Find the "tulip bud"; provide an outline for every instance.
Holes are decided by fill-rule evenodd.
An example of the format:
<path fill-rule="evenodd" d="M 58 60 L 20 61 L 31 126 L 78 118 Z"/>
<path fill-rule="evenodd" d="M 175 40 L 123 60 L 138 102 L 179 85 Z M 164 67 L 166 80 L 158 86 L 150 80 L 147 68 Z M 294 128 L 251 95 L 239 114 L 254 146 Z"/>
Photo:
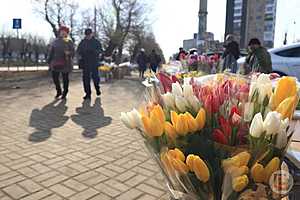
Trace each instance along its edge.
<path fill-rule="evenodd" d="M 189 157 L 186 158 L 186 163 L 190 170 L 191 171 L 193 172 L 193 162 L 195 158 L 195 155 L 191 154 L 187 156 Z"/>
<path fill-rule="evenodd" d="M 264 131 L 263 120 L 261 113 L 257 113 L 254 117 L 251 124 L 250 129 L 249 131 L 251 136 L 257 138 L 259 138 Z"/>
<path fill-rule="evenodd" d="M 164 127 L 165 132 L 170 139 L 174 141 L 176 139 L 177 135 L 176 131 L 173 125 L 169 122 L 165 122 Z"/>
<path fill-rule="evenodd" d="M 188 104 L 186 100 L 186 99 L 181 96 L 176 96 L 175 98 L 175 102 L 176 106 L 180 112 L 185 112 L 187 110 Z"/>
<path fill-rule="evenodd" d="M 294 96 L 297 94 L 297 87 L 295 78 L 291 77 L 283 77 L 277 82 L 277 86 L 276 86 L 272 103 L 272 109 L 275 110 L 280 104 L 283 101 L 287 98 Z"/>
<path fill-rule="evenodd" d="M 185 135 L 188 133 L 189 129 L 187 121 L 184 115 L 182 114 L 181 113 L 178 117 L 178 119 L 175 125 L 176 132 L 180 135 L 184 136 Z"/>
<path fill-rule="evenodd" d="M 126 127 L 130 129 L 134 129 L 135 128 L 133 124 L 131 124 L 131 122 L 128 117 L 126 113 L 122 112 L 121 113 L 120 119 Z"/>
<path fill-rule="evenodd" d="M 174 95 L 168 92 L 166 94 L 162 95 L 164 103 L 165 103 L 165 105 L 171 109 L 175 109 L 175 99 Z"/>
<path fill-rule="evenodd" d="M 280 130 L 281 120 L 281 114 L 275 111 L 273 112 L 269 112 L 266 117 L 264 121 L 264 129 L 266 130 L 266 134 L 269 135 L 276 134 Z"/>
<path fill-rule="evenodd" d="M 248 152 L 244 151 L 245 152 L 242 152 L 238 154 L 231 158 L 234 160 L 239 162 L 239 166 L 247 166 L 249 161 L 251 157 L 251 156 Z"/>
<path fill-rule="evenodd" d="M 227 138 L 226 137 L 223 132 L 219 129 L 215 129 L 213 132 L 213 137 L 214 141 L 219 142 L 217 143 L 226 144 L 224 145 L 228 144 Z"/>
<path fill-rule="evenodd" d="M 177 96 L 182 96 L 183 94 L 182 89 L 179 83 L 177 81 L 176 83 L 172 83 L 172 93 Z"/>
<path fill-rule="evenodd" d="M 179 149 L 175 148 L 174 150 L 169 150 L 168 153 L 172 158 L 180 160 L 183 162 L 185 161 L 185 157 L 183 153 Z"/>
<path fill-rule="evenodd" d="M 264 173 L 265 171 L 265 178 L 264 182 L 267 183 L 269 183 L 269 180 L 272 174 L 278 170 L 280 166 L 280 159 L 278 157 L 274 157 L 267 165 L 265 168 Z"/>
<path fill-rule="evenodd" d="M 195 112 L 198 112 L 201 107 L 201 105 L 199 101 L 196 96 L 192 95 L 193 96 L 189 96 L 188 95 L 187 100 L 189 104 Z"/>
<path fill-rule="evenodd" d="M 252 121 L 253 116 L 254 112 L 254 103 L 248 102 L 245 104 L 244 113 L 244 120 L 248 122 Z"/>
<path fill-rule="evenodd" d="M 151 113 L 151 114 L 153 113 L 160 122 L 163 123 L 165 122 L 165 114 L 161 106 L 160 105 L 156 105 L 156 107 L 155 105 Z"/>
<path fill-rule="evenodd" d="M 190 113 L 186 112 L 184 115 L 186 120 L 188 124 L 189 132 L 190 132 L 192 133 L 197 131 L 198 129 L 198 125 L 196 119 L 194 118 L 193 117 Z"/>
<path fill-rule="evenodd" d="M 261 164 L 257 163 L 256 164 L 255 163 L 251 169 L 251 175 L 253 179 L 256 183 L 262 183 L 264 181 L 265 177 L 265 173 L 264 168 Z"/>
<path fill-rule="evenodd" d="M 135 109 L 134 108 L 131 112 L 132 117 L 134 120 L 137 127 L 142 128 L 143 128 L 142 122 L 141 119 L 141 114 Z"/>
<path fill-rule="evenodd" d="M 204 128 L 206 121 L 206 113 L 204 109 L 202 108 L 201 108 L 198 113 L 196 117 L 196 120 L 198 124 L 198 130 L 200 130 Z"/>
<path fill-rule="evenodd" d="M 199 156 L 195 156 L 193 160 L 193 170 L 199 180 L 205 183 L 209 180 L 210 177 L 210 173 L 208 168 L 206 164 Z"/>
<path fill-rule="evenodd" d="M 247 174 L 248 174 L 249 170 L 250 169 L 246 166 L 236 167 L 237 166 L 233 166 L 229 168 L 228 168 L 226 172 L 230 174 L 232 178 L 233 178 Z"/>
<path fill-rule="evenodd" d="M 189 169 L 186 164 L 182 161 L 178 159 L 172 159 L 172 164 L 175 170 L 182 174 L 187 174 L 189 170 Z"/>
<path fill-rule="evenodd" d="M 298 102 L 298 100 L 297 96 L 294 96 L 287 98 L 279 104 L 279 105 L 276 110 L 278 112 L 281 114 L 283 119 L 287 118 L 292 119 L 294 112 Z"/>
<path fill-rule="evenodd" d="M 188 84 L 184 84 L 186 85 L 183 85 L 183 96 L 186 98 L 190 96 L 193 96 L 194 94 L 192 85 Z"/>
<path fill-rule="evenodd" d="M 146 134 L 151 137 L 159 137 L 163 134 L 164 130 L 164 126 L 163 125 L 160 121 L 156 116 L 157 115 L 154 114 L 150 115 L 150 118 L 146 116 L 142 116 L 142 119 L 143 125 L 145 129 Z"/>
<path fill-rule="evenodd" d="M 232 187 L 234 191 L 239 192 L 240 192 L 245 189 L 249 182 L 249 180 L 247 176 L 248 175 L 242 175 L 244 176 L 240 176 L 233 179 L 232 183 Z"/>
<path fill-rule="evenodd" d="M 178 115 L 175 111 L 171 111 L 171 121 L 174 127 L 177 123 L 178 119 Z"/>

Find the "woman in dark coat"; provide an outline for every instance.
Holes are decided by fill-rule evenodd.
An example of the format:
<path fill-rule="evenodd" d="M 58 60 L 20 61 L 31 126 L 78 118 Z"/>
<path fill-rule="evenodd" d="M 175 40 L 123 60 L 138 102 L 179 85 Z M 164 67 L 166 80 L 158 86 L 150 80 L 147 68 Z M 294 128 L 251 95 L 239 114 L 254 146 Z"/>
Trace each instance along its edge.
<path fill-rule="evenodd" d="M 73 65 L 74 49 L 74 45 L 71 39 L 68 38 L 69 30 L 70 29 L 64 26 L 59 27 L 59 34 L 58 38 L 54 40 L 52 44 L 51 44 L 49 57 L 48 61 L 52 75 L 53 81 L 55 85 L 57 93 L 55 97 L 55 98 L 59 98 L 61 96 L 62 99 L 65 99 L 67 95 L 69 86 L 69 73 L 72 71 Z M 63 80 L 63 91 L 62 91 L 59 78 L 61 73 Z"/>

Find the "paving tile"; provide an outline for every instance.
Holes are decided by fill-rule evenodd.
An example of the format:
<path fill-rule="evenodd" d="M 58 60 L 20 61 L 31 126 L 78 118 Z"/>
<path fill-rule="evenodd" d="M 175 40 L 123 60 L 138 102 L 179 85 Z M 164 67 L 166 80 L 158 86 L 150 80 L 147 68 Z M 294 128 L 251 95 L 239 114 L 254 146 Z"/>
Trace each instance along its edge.
<path fill-rule="evenodd" d="M 27 195 L 29 193 L 27 192 L 22 188 L 15 184 L 10 186 L 9 186 L 5 188 L 3 188 L 3 192 L 4 191 L 10 196 L 15 199 L 19 199 Z"/>
<path fill-rule="evenodd" d="M 115 199 L 120 200 L 130 200 L 135 199 L 142 195 L 142 192 L 133 188 L 132 189 L 124 193 Z"/>
<path fill-rule="evenodd" d="M 136 187 L 136 188 L 140 190 L 153 196 L 159 197 L 163 195 L 165 192 L 161 190 L 157 189 L 146 184 L 141 184 Z"/>
<path fill-rule="evenodd" d="M 43 198 L 51 195 L 53 193 L 50 191 L 45 189 L 45 190 L 40 191 L 36 193 L 34 193 L 21 199 L 22 200 L 39 200 Z"/>
<path fill-rule="evenodd" d="M 70 198 L 70 200 L 84 200 L 89 199 L 94 196 L 96 196 L 99 192 L 97 190 L 90 188 L 88 189 L 83 191 L 79 193 L 78 193 Z"/>
<path fill-rule="evenodd" d="M 18 183 L 18 185 L 19 185 L 29 192 L 29 193 L 33 193 L 39 191 L 43 189 L 42 186 L 39 185 L 33 181 L 29 179 Z"/>
<path fill-rule="evenodd" d="M 70 179 L 62 183 L 65 185 L 70 188 L 79 192 L 84 190 L 88 188 L 88 187 L 80 182 L 77 181 L 73 179 Z"/>
<path fill-rule="evenodd" d="M 49 189 L 62 196 L 65 198 L 69 197 L 76 193 L 76 192 L 67 187 L 66 187 L 61 184 L 58 184 L 51 186 Z"/>

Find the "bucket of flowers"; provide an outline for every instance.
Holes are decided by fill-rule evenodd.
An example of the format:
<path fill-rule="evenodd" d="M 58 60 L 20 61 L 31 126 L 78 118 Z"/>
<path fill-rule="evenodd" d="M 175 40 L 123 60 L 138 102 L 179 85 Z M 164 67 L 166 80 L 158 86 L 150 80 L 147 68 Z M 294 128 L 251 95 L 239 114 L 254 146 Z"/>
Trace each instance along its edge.
<path fill-rule="evenodd" d="M 98 69 L 100 73 L 100 82 L 105 82 L 109 81 L 112 77 L 112 67 L 108 65 L 104 65 L 106 64 L 99 66 Z"/>
<path fill-rule="evenodd" d="M 292 185 L 292 178 L 289 174 L 286 166 L 283 161 L 294 131 L 290 124 L 299 99 L 299 89 L 294 78 L 290 77 L 280 78 L 274 86 L 269 75 L 265 74 L 256 75 L 251 78 L 230 74 L 219 74 L 211 76 L 194 77 L 188 81 L 180 82 L 173 77 L 160 76 L 147 88 L 146 103 L 139 109 L 121 113 L 121 120 L 128 128 L 137 130 L 165 178 L 167 188 L 174 199 L 206 200 L 211 199 L 219 200 L 258 199 L 280 199 L 288 194 Z"/>

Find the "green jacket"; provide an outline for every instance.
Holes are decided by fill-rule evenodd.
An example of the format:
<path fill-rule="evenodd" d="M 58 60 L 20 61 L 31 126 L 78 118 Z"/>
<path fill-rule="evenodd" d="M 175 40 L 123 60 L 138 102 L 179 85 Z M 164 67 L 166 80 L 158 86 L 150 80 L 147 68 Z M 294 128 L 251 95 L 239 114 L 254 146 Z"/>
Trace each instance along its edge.
<path fill-rule="evenodd" d="M 269 53 L 266 48 L 262 47 L 260 47 L 250 52 L 249 53 L 246 59 L 246 63 L 250 66 L 247 67 L 249 68 L 248 71 L 251 72 L 259 72 L 269 74 L 267 73 L 272 73 L 272 64 L 271 57 Z"/>

